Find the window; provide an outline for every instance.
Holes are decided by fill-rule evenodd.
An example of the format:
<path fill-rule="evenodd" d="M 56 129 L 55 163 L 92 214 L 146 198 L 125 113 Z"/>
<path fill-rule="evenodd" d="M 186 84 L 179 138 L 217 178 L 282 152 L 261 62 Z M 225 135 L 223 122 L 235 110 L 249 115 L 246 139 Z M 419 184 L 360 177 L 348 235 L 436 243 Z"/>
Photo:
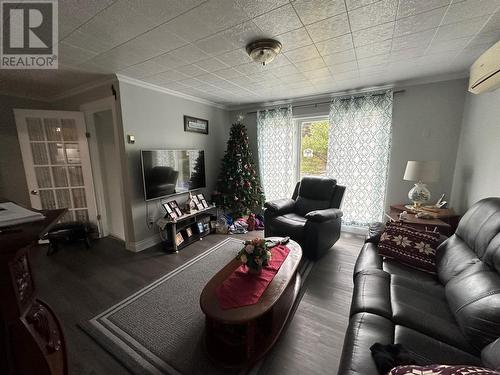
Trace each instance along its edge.
<path fill-rule="evenodd" d="M 326 176 L 326 172 L 328 148 L 328 142 L 329 124 L 328 117 L 308 119 L 301 119 L 297 120 L 298 126 L 299 143 L 298 164 L 299 169 L 298 174 L 299 180 L 305 176 Z"/>
<path fill-rule="evenodd" d="M 266 199 L 271 200 L 290 197 L 291 193 L 296 182 L 305 176 L 324 176 L 336 179 L 338 183 L 347 187 L 343 202 L 343 225 L 366 226 L 372 222 L 382 220 L 383 216 L 392 131 L 392 90 L 381 92 L 374 92 L 361 95 L 332 98 L 329 115 L 309 118 L 292 119 L 292 106 L 257 112 L 257 124 L 259 147 L 259 163 Z"/>

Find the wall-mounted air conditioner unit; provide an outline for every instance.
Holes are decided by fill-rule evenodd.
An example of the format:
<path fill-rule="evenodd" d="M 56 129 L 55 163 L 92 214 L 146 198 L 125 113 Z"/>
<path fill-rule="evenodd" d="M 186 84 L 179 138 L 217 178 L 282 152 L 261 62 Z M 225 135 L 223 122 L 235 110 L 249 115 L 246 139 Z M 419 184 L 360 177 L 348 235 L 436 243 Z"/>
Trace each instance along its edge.
<path fill-rule="evenodd" d="M 469 91 L 475 94 L 491 91 L 500 88 L 500 41 L 499 41 L 480 56 L 473 64 L 470 70 Z"/>

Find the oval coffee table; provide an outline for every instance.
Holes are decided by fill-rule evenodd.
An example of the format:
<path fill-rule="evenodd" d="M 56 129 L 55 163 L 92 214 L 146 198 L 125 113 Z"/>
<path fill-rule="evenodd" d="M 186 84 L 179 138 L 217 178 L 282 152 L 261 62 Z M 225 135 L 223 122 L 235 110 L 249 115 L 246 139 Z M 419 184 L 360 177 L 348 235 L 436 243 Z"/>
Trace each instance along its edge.
<path fill-rule="evenodd" d="M 216 294 L 216 290 L 227 278 L 234 271 L 242 264 L 237 258 L 230 262 L 215 275 L 206 285 L 200 297 L 200 306 L 206 316 L 205 333 L 206 350 L 212 360 L 221 366 L 242 368 L 249 367 L 265 355 L 277 340 L 285 325 L 289 316 L 300 289 L 300 276 L 297 271 L 302 255 L 302 250 L 299 244 L 291 240 L 286 245 L 290 250 L 289 254 L 273 279 L 256 304 L 242 307 L 224 310 L 220 308 Z M 280 240 L 280 237 L 271 237 L 272 240 Z"/>

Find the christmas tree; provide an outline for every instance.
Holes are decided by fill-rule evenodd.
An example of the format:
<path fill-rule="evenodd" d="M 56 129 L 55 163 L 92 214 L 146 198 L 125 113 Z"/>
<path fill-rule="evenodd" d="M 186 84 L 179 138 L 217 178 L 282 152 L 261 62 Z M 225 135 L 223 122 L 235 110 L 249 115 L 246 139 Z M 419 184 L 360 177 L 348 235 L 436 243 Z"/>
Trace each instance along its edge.
<path fill-rule="evenodd" d="M 263 206 L 264 198 L 259 177 L 257 174 L 254 161 L 250 150 L 246 127 L 239 119 L 231 128 L 230 135 L 227 145 L 227 149 L 221 163 L 221 171 L 217 183 L 217 189 L 213 197 L 215 202 L 224 209 L 230 212 L 236 216 L 243 215 Z"/>

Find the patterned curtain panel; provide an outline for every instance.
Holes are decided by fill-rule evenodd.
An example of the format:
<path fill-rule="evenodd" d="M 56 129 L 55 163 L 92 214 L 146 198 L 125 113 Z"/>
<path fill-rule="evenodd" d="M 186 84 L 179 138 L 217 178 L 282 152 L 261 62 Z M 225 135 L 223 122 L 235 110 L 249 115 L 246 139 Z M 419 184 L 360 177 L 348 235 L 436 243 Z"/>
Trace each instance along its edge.
<path fill-rule="evenodd" d="M 286 108 L 282 108 L 270 110 L 258 111 L 257 116 L 258 149 L 260 174 L 266 201 L 290 197 L 293 191 L 295 180 L 295 164 L 294 147 L 295 143 L 293 119 L 292 118 L 292 109 L 291 105 Z"/>
<path fill-rule="evenodd" d="M 347 187 L 342 208 L 344 213 L 343 220 L 344 225 L 365 226 L 375 221 L 381 221 L 383 217 L 391 141 L 393 94 L 391 90 L 386 92 L 348 98 L 334 98 L 331 104 L 329 119 L 330 124 L 329 137 L 329 148 L 327 164 L 327 176 L 337 179 L 338 183 Z"/>

